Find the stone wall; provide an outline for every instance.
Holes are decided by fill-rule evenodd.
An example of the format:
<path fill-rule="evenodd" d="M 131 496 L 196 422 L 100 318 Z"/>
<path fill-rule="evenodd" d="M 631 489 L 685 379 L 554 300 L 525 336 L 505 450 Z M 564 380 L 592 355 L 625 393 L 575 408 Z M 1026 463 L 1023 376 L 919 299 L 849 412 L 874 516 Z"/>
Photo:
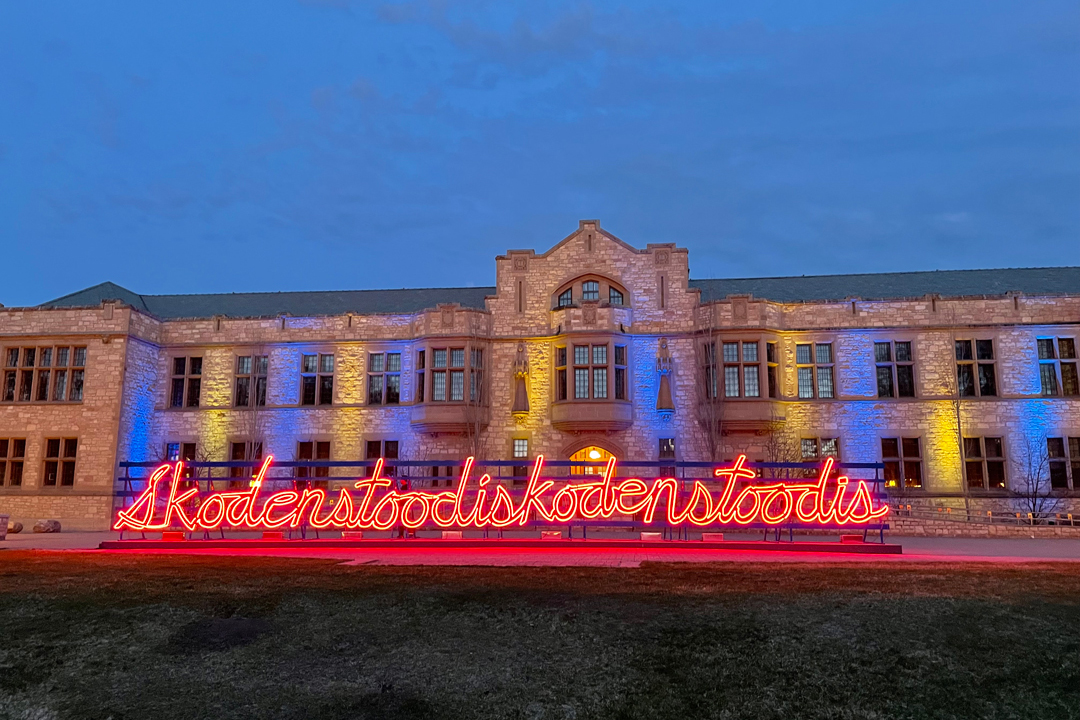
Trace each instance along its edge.
<path fill-rule="evenodd" d="M 81 404 L 0 403 L 0 437 L 27 437 L 25 485 L 0 488 L 0 509 L 23 521 L 54 514 L 67 526 L 106 527 L 118 459 L 159 460 L 167 442 L 196 442 L 200 459 L 226 460 L 230 442 L 261 438 L 265 452 L 283 460 L 294 460 L 299 440 L 330 440 L 332 460 L 363 460 L 366 440 L 399 440 L 401 459 L 458 461 L 475 449 L 463 433 L 420 433 L 411 422 L 418 349 L 476 344 L 485 348 L 489 423 L 479 438 L 482 456 L 510 460 L 513 439 L 529 439 L 530 454 L 561 461 L 578 449 L 595 443 L 626 460 L 657 460 L 660 438 L 675 438 L 678 461 L 709 460 L 709 436 L 701 420 L 701 372 L 698 349 L 706 332 L 721 340 L 744 340 L 777 343 L 779 398 L 737 401 L 761 409 L 755 422 L 730 428 L 719 441 L 723 459 L 745 452 L 752 460 L 801 459 L 775 456 L 778 436 L 797 451 L 800 438 L 839 437 L 841 461 L 880 462 L 882 437 L 919 437 L 922 448 L 924 486 L 914 504 L 964 506 L 960 437 L 1004 436 L 1010 479 L 1018 477 L 1020 460 L 1049 436 L 1080 437 L 1080 398 L 1042 398 L 1040 392 L 1037 337 L 1080 334 L 1080 297 L 1040 298 L 1018 296 L 780 304 L 741 295 L 702 305 L 698 291 L 690 289 L 687 250 L 666 243 L 635 249 L 601 229 L 597 221 L 583 221 L 577 230 L 548 251 L 513 250 L 495 260 L 496 289 L 483 310 L 444 305 L 413 314 L 344 315 L 323 317 L 197 318 L 163 321 L 110 301 L 93 308 L 0 308 L 0 347 L 85 344 L 88 349 L 86 396 Z M 626 342 L 633 425 L 622 431 L 570 433 L 553 427 L 554 349 L 579 333 Z M 993 339 L 999 396 L 955 400 L 955 339 Z M 915 354 L 916 399 L 878 399 L 873 342 L 911 340 Z M 836 398 L 798 400 L 795 348 L 798 343 L 834 344 Z M 253 354 L 269 355 L 268 405 L 256 412 L 234 407 L 236 357 Z M 40 486 L 44 440 L 49 437 L 79 437 L 80 446 L 75 487 L 55 489 Z M 369 407 L 366 395 L 368 363 L 371 352 L 401 352 L 401 404 Z M 300 407 L 300 361 L 303 354 L 334 353 L 334 405 Z M 625 306 L 578 302 L 569 308 L 553 309 L 557 289 L 585 273 L 611 279 L 626 289 Z M 178 355 L 204 358 L 200 408 L 168 408 L 171 360 Z M 666 337 L 672 356 L 673 413 L 657 412 L 657 350 Z M 526 346 L 530 412 L 513 417 L 513 365 L 519 343 Z M 988 493 L 968 500 L 970 506 L 1003 509 L 1015 501 Z M 1075 510 L 1078 497 L 1069 497 L 1062 506 Z M 768 395 L 763 364 L 762 395 Z"/>

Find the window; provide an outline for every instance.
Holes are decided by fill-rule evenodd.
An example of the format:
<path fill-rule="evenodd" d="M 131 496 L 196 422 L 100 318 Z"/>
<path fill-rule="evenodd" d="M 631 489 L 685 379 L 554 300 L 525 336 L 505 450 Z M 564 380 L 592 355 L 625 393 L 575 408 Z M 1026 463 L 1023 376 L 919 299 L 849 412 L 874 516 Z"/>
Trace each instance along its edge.
<path fill-rule="evenodd" d="M 759 343 L 755 341 L 740 342 L 734 341 L 721 343 L 723 379 L 723 395 L 728 398 L 747 397 L 760 397 L 759 358 Z M 719 366 L 716 355 L 716 343 L 707 343 L 704 348 L 704 378 L 706 385 L 706 398 L 716 398 L 720 389 L 718 385 L 718 372 Z"/>
<path fill-rule="evenodd" d="M 297 452 L 296 457 L 298 461 L 330 461 L 330 441 L 302 441 L 297 443 Z M 330 467 L 296 467 L 294 476 L 301 479 L 310 477 L 319 478 L 328 478 Z M 314 487 L 328 488 L 328 480 L 317 480 L 310 483 Z M 305 488 L 309 485 L 307 480 L 301 480 L 296 483 L 298 488 Z"/>
<path fill-rule="evenodd" d="M 78 441 L 74 438 L 54 438 L 46 440 L 46 447 L 44 467 L 44 478 L 43 485 L 48 486 L 74 486 L 76 459 Z"/>
<path fill-rule="evenodd" d="M 415 401 L 419 403 L 424 402 L 425 394 L 425 384 L 426 352 L 424 349 L 417 351 L 417 373 L 416 394 Z"/>
<path fill-rule="evenodd" d="M 605 344 L 573 345 L 573 387 L 574 399 L 609 399 L 609 346 Z"/>
<path fill-rule="evenodd" d="M 170 442 L 166 444 L 165 456 L 168 462 L 184 461 L 185 465 L 183 471 L 183 477 L 188 478 L 194 477 L 194 469 L 190 467 L 190 463 L 195 462 L 197 454 L 197 445 L 193 442 Z"/>
<path fill-rule="evenodd" d="M 375 460 L 381 457 L 388 461 L 396 461 L 399 456 L 399 440 L 367 440 L 366 447 L 365 459 L 370 461 Z M 397 469 L 390 465 L 384 465 L 383 476 L 388 477 L 393 477 Z"/>
<path fill-rule="evenodd" d="M 483 399 L 484 390 L 483 385 L 483 350 L 479 348 L 472 348 L 470 354 L 470 387 L 469 396 L 470 402 L 476 403 L 480 403 Z"/>
<path fill-rule="evenodd" d="M 966 480 L 969 488 L 982 489 L 1006 489 L 1005 464 L 1002 438 L 998 437 L 972 438 L 965 438 L 963 443 Z"/>
<path fill-rule="evenodd" d="M 174 408 L 187 407 L 199 407 L 201 386 L 202 357 L 173 357 L 172 362 L 172 376 L 170 398 L 170 407 Z"/>
<path fill-rule="evenodd" d="M 778 398 L 778 377 L 777 342 L 767 342 L 766 347 L 767 375 L 768 379 L 768 397 L 773 398 Z"/>
<path fill-rule="evenodd" d="M 569 288 L 559 294 L 557 301 L 557 308 L 561 308 L 570 307 L 572 304 L 572 288 Z"/>
<path fill-rule="evenodd" d="M 820 458 L 831 457 L 838 460 L 839 438 L 800 438 L 800 445 L 801 462 L 817 462 Z M 804 468 L 801 473 L 808 478 L 818 477 L 818 469 Z M 832 477 L 839 476 L 839 470 L 834 468 L 832 472 Z"/>
<path fill-rule="evenodd" d="M 627 381 L 627 363 L 626 346 L 622 345 L 614 345 L 615 400 L 627 400 L 627 389 L 626 385 Z"/>
<path fill-rule="evenodd" d="M 1047 438 L 1047 454 L 1049 461 L 1050 482 L 1052 488 L 1057 489 L 1080 490 L 1080 437 Z"/>
<path fill-rule="evenodd" d="M 624 296 L 621 291 L 613 287 L 609 287 L 609 303 L 612 305 L 617 305 L 619 306 L 624 305 Z"/>
<path fill-rule="evenodd" d="M 833 359 L 833 348 L 831 343 L 819 343 L 811 344 L 796 344 L 796 356 L 798 391 L 798 397 L 802 399 L 811 399 L 815 398 L 827 399 L 835 397 Z"/>
<path fill-rule="evenodd" d="M 237 357 L 234 403 L 236 407 L 249 407 L 253 404 L 257 407 L 263 407 L 266 403 L 268 356 L 264 355 L 248 355 Z"/>
<path fill-rule="evenodd" d="M 86 355 L 86 347 L 31 347 L 27 348 L 8 348 L 5 357 L 5 369 L 3 375 L 2 400 L 6 402 L 82 402 Z"/>
<path fill-rule="evenodd" d="M 556 347 L 555 353 L 556 357 L 555 363 L 556 367 L 556 400 L 567 400 L 567 348 L 563 346 L 561 347 Z"/>
<path fill-rule="evenodd" d="M 895 342 L 875 342 L 874 347 L 879 397 L 915 397 L 914 370 L 911 341 L 897 341 Z"/>
<path fill-rule="evenodd" d="M 595 281 L 585 281 L 582 286 L 582 301 L 594 301 L 599 300 L 599 282 Z"/>
<path fill-rule="evenodd" d="M 529 454 L 528 439 L 518 438 L 512 440 L 512 456 L 514 460 L 527 460 Z M 514 465 L 512 468 L 512 475 L 516 477 L 523 477 L 529 475 L 529 467 L 526 463 L 521 465 Z"/>
<path fill-rule="evenodd" d="M 432 350 L 433 368 L 431 372 L 432 378 L 432 401 L 442 401 L 461 402 L 465 400 L 465 374 L 466 370 L 465 359 L 466 355 L 465 348 L 438 348 Z M 482 361 L 482 354 L 471 359 Z M 481 378 L 477 377 L 475 381 L 479 382 Z"/>
<path fill-rule="evenodd" d="M 608 451 L 602 448 L 595 446 L 589 446 L 571 454 L 570 460 L 574 462 L 585 463 L 590 463 L 586 466 L 572 466 L 570 471 L 572 475 L 602 475 L 607 461 L 614 456 Z"/>
<path fill-rule="evenodd" d="M 230 460 L 234 462 L 248 462 L 254 464 L 261 463 L 263 456 L 263 446 L 261 441 L 238 441 L 230 443 Z M 229 467 L 230 478 L 234 478 L 229 481 L 229 488 L 240 488 L 249 485 L 251 480 L 254 476 L 255 470 L 253 466 L 246 465 L 242 466 Z"/>
<path fill-rule="evenodd" d="M 676 447 L 674 438 L 661 438 L 659 441 L 658 458 L 661 462 L 666 461 L 670 461 L 674 463 L 676 459 Z M 675 477 L 676 473 L 676 467 L 673 463 L 672 465 L 659 467 L 659 476 L 663 478 Z"/>
<path fill-rule="evenodd" d="M 907 437 L 900 438 L 881 438 L 882 459 L 885 467 L 884 472 L 885 485 L 889 488 L 922 488 L 921 442 L 919 438 Z"/>
<path fill-rule="evenodd" d="M 993 344 L 993 340 L 955 340 L 955 353 L 957 364 L 957 392 L 960 397 L 981 396 L 997 396 Z"/>
<path fill-rule="evenodd" d="M 1041 388 L 1042 396 L 1052 396 L 1057 395 L 1074 396 L 1080 394 L 1080 379 L 1078 379 L 1075 340 L 1071 338 L 1037 338 Z"/>
<path fill-rule="evenodd" d="M 333 377 L 335 361 L 333 354 L 303 354 L 301 361 L 301 405 L 329 405 L 333 403 Z"/>
<path fill-rule="evenodd" d="M 368 405 L 395 404 L 400 403 L 400 387 L 401 353 L 374 353 L 369 355 L 368 364 Z"/>
<path fill-rule="evenodd" d="M 25 456 L 26 440 L 17 438 L 0 439 L 0 486 L 18 487 L 22 485 L 23 471 Z"/>

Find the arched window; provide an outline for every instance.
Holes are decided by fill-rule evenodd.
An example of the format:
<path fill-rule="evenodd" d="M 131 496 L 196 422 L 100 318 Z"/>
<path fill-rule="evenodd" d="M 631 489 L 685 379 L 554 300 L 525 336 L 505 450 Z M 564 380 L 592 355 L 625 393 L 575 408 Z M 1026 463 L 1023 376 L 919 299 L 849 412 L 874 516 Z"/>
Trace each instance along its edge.
<path fill-rule="evenodd" d="M 596 446 L 590 446 L 573 453 L 570 457 L 570 461 L 596 463 L 593 465 L 572 467 L 571 473 L 574 475 L 602 475 L 604 470 L 604 464 L 614 455 L 603 448 Z"/>
<path fill-rule="evenodd" d="M 587 274 L 576 278 L 561 285 L 552 295 L 553 309 L 572 307 L 576 299 L 585 302 L 605 302 L 614 306 L 626 306 L 628 298 L 626 288 L 620 284 L 603 276 L 595 274 Z"/>

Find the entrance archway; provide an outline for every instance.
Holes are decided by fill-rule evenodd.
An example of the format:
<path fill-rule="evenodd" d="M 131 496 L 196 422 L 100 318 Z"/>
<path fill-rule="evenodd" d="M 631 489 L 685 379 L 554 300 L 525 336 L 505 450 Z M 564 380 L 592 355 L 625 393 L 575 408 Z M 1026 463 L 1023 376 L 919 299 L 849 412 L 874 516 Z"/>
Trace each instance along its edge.
<path fill-rule="evenodd" d="M 598 463 L 594 466 L 578 467 L 571 467 L 571 474 L 576 475 L 603 475 L 604 465 L 610 458 L 614 457 L 613 453 L 599 446 L 591 445 L 578 450 L 569 456 L 571 461 Z"/>

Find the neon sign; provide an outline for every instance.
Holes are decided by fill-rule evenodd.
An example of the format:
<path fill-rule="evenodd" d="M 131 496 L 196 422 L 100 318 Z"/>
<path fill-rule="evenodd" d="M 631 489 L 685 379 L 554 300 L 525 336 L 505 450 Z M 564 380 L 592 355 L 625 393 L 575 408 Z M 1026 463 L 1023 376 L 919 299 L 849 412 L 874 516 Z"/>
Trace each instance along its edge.
<path fill-rule="evenodd" d="M 557 480 L 541 477 L 544 459 L 540 455 L 533 466 L 524 492 L 517 502 L 507 489 L 485 473 L 474 484 L 471 478 L 474 458 L 466 459 L 457 489 L 440 492 L 396 489 L 394 480 L 382 476 L 383 460 L 378 460 L 371 475 L 337 491 L 337 498 L 327 508 L 327 492 L 320 488 L 286 490 L 260 497 L 273 457 L 266 457 L 247 489 L 200 494 L 196 487 L 184 488 L 183 461 L 163 464 L 153 471 L 145 489 L 130 507 L 119 510 L 113 530 L 161 530 L 181 526 L 188 530 L 298 528 L 387 530 L 399 527 L 414 529 L 433 525 L 443 528 L 502 528 L 526 526 L 533 522 L 564 523 L 576 520 L 596 520 L 640 514 L 645 525 L 654 522 L 663 505 L 664 520 L 671 525 L 711 526 L 764 524 L 863 525 L 887 516 L 890 507 L 875 503 L 865 481 L 833 476 L 833 458 L 825 459 L 817 480 L 797 483 L 746 484 L 739 490 L 740 481 L 757 479 L 742 455 L 732 465 L 715 469 L 713 475 L 725 482 L 718 496 L 700 480 L 694 480 L 687 491 L 676 478 L 657 478 L 650 483 L 634 477 L 615 482 L 616 458 L 609 458 L 603 475 L 593 481 L 567 482 L 552 493 Z"/>

